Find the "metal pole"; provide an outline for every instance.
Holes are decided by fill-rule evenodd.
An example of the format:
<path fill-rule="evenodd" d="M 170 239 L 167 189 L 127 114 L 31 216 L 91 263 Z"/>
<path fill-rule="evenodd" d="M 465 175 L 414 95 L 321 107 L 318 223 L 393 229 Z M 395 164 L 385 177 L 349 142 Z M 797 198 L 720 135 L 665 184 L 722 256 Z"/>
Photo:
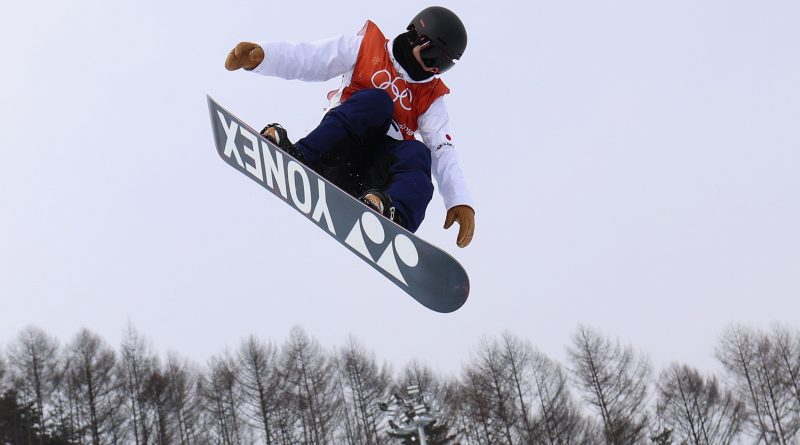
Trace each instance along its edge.
<path fill-rule="evenodd" d="M 418 428 L 420 443 L 420 445 L 427 445 L 427 440 L 425 435 L 424 426 L 425 425 L 419 425 Z"/>

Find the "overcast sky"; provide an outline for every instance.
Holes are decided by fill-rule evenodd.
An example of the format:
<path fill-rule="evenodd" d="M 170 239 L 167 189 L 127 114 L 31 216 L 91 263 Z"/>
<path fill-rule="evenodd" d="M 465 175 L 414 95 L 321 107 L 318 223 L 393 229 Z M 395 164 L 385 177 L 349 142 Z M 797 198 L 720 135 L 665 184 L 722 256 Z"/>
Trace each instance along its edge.
<path fill-rule="evenodd" d="M 739 0 L 491 2 L 451 3 L 469 30 L 469 45 L 461 62 L 444 76 L 455 144 L 476 203 L 476 238 L 466 250 L 455 247 L 456 230 L 442 230 L 445 210 L 437 192 L 418 235 L 454 254 L 471 275 L 472 294 L 462 310 L 445 315 L 428 311 L 285 204 L 220 160 L 213 145 L 205 96 L 209 94 L 255 128 L 279 120 L 295 140 L 316 126 L 325 104 L 325 93 L 340 84 L 287 81 L 223 69 L 225 55 L 240 40 L 312 40 L 358 31 L 369 17 L 390 37 L 400 33 L 426 2 L 323 2 L 34 0 L 6 5 L 0 23 L 0 150 L 0 346 L 10 341 L 24 327 L 33 323 L 66 342 L 84 326 L 116 345 L 129 320 L 163 352 L 173 349 L 201 363 L 250 334 L 281 342 L 297 324 L 329 347 L 342 345 L 350 333 L 397 367 L 415 357 L 442 372 L 458 372 L 481 337 L 509 331 L 528 339 L 553 358 L 563 360 L 572 332 L 583 322 L 648 353 L 658 368 L 676 359 L 709 371 L 716 366 L 712 350 L 722 329 L 734 321 L 767 328 L 773 321 L 800 328 L 800 3 L 793 1 L 752 2 Z"/>

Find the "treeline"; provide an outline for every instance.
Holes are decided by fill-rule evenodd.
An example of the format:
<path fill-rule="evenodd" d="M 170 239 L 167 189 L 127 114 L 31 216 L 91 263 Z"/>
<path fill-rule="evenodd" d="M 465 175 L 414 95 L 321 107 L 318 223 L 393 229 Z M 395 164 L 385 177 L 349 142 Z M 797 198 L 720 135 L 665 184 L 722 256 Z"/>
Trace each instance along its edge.
<path fill-rule="evenodd" d="M 281 344 L 250 337 L 199 366 L 172 352 L 161 357 L 135 328 L 127 327 L 120 345 L 115 348 L 87 329 L 79 332 L 64 345 L 35 326 L 25 329 L 0 352 L 0 444 L 28 445 L 173 444 L 189 445 L 300 444 L 370 445 L 420 443 L 416 435 L 399 437 L 397 419 L 407 414 L 387 410 L 387 401 L 404 397 L 407 386 L 418 385 L 428 410 L 439 420 L 425 429 L 427 444 L 477 445 L 496 444 L 729 444 L 733 443 L 796 444 L 800 441 L 800 331 L 778 326 L 766 331 L 736 324 L 721 333 L 714 352 L 725 371 L 721 376 L 708 375 L 686 364 L 674 363 L 656 372 L 646 355 L 589 327 L 578 327 L 568 347 L 564 365 L 542 354 L 532 343 L 509 333 L 480 342 L 458 376 L 441 376 L 423 363 L 413 361 L 395 372 L 353 338 L 336 350 L 327 350 L 300 328 L 293 329 Z"/>

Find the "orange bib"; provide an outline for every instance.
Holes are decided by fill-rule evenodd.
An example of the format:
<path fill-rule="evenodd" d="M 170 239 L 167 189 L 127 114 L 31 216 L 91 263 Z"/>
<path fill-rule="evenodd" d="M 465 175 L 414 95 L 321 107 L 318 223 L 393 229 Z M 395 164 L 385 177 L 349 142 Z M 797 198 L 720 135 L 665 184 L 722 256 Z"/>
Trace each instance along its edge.
<path fill-rule="evenodd" d="M 394 120 L 398 125 L 404 139 L 409 140 L 414 139 L 414 134 L 418 128 L 418 119 L 430 106 L 434 100 L 450 92 L 446 85 L 440 79 L 436 78 L 428 82 L 422 83 L 406 82 L 399 74 L 394 67 L 387 46 L 389 41 L 372 21 L 368 21 L 365 27 L 363 40 L 360 47 L 350 84 L 342 92 L 341 101 L 345 101 L 357 91 L 364 89 L 377 88 L 386 90 L 394 102 Z"/>

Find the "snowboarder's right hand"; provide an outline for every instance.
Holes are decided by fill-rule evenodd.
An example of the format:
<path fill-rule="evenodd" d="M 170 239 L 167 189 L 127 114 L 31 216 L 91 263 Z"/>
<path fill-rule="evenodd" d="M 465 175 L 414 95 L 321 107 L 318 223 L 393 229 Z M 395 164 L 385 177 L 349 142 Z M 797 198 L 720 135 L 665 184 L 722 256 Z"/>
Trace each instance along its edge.
<path fill-rule="evenodd" d="M 251 70 L 257 67 L 264 59 L 264 50 L 257 44 L 249 42 L 239 42 L 231 51 L 228 55 L 225 62 L 225 68 L 230 71 L 237 70 L 244 67 L 247 70 Z"/>

